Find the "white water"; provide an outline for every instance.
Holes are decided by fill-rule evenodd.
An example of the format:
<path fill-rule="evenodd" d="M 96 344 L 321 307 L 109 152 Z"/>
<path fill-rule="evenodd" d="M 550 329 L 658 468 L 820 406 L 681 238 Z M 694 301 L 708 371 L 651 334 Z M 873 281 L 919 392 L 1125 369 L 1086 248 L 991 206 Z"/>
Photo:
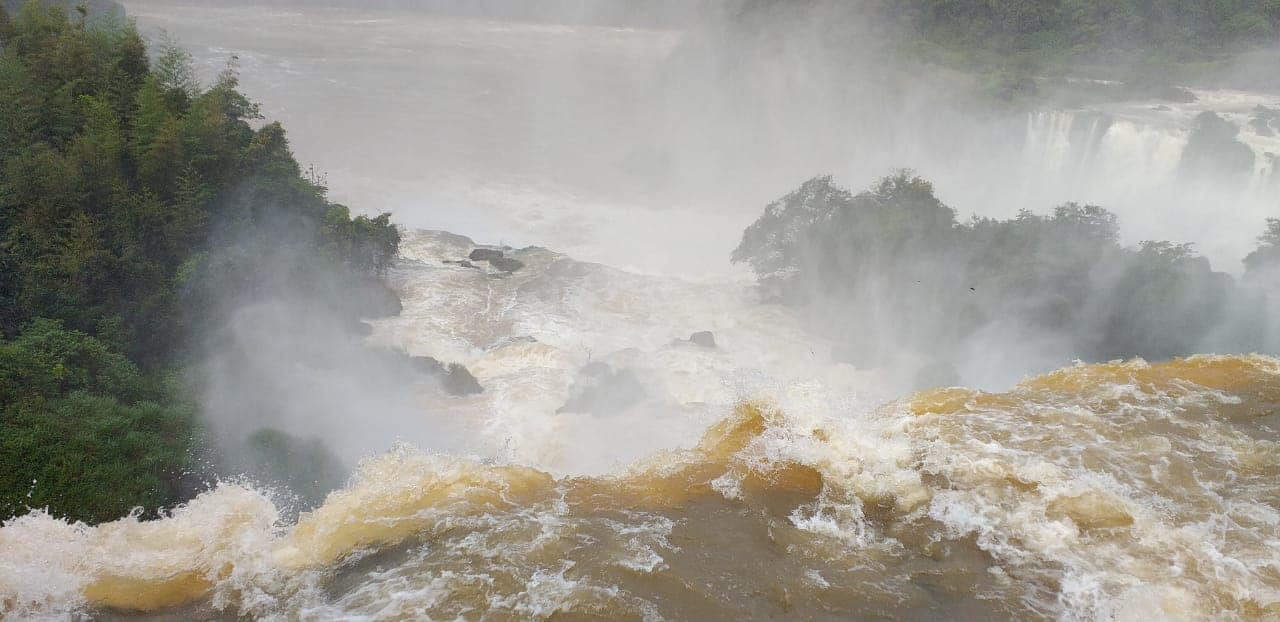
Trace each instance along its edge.
<path fill-rule="evenodd" d="M 1280 96 L 1230 91 L 1194 91 L 1196 102 L 1187 103 L 1140 101 L 1102 105 L 1083 110 L 1046 110 L 1027 114 L 1022 168 L 1019 172 L 1026 195 L 1050 198 L 1052 202 L 1073 200 L 1101 205 L 1119 214 L 1126 241 L 1132 243 L 1146 238 L 1193 242 L 1222 271 L 1239 272 L 1239 260 L 1253 248 L 1253 237 L 1262 232 L 1265 218 L 1280 216 L 1280 177 L 1276 172 L 1276 155 L 1280 153 L 1280 136 L 1259 134 L 1249 122 L 1257 106 L 1280 107 Z M 1211 111 L 1240 128 L 1238 139 L 1255 152 L 1254 168 L 1242 178 L 1187 180 L 1178 171 L 1197 114 Z"/>
<path fill-rule="evenodd" d="M 1239 140 L 1249 146 L 1255 154 L 1255 166 L 1242 190 L 1248 192 L 1271 193 L 1273 198 L 1280 198 L 1280 193 L 1268 188 L 1274 168 L 1271 158 L 1280 153 L 1280 136 L 1259 134 L 1249 122 L 1257 106 L 1280 107 L 1280 96 L 1232 91 L 1198 91 L 1193 91 L 1197 101 L 1189 103 L 1138 101 L 1097 106 L 1084 110 L 1052 110 L 1029 113 L 1027 121 L 1025 155 L 1032 168 L 1028 173 L 1054 176 L 1065 175 L 1081 182 L 1087 176 L 1100 179 L 1104 187 L 1110 182 L 1105 177 L 1117 178 L 1135 188 L 1147 190 L 1178 183 L 1177 169 L 1196 116 L 1204 112 L 1212 112 L 1240 127 Z"/>
<path fill-rule="evenodd" d="M 907 387 L 832 361 L 829 345 L 805 332 L 794 317 L 781 306 L 759 304 L 747 275 L 690 280 L 634 274 L 536 248 L 507 252 L 527 265 L 511 276 L 495 276 L 492 271 L 443 263 L 465 258 L 474 246 L 466 237 L 421 231 L 409 233 L 402 246 L 402 261 L 390 277 L 405 305 L 400 315 L 375 322 L 374 342 L 467 366 L 487 390 L 481 395 L 426 406 L 437 417 L 473 420 L 488 454 L 562 474 L 604 473 L 660 450 L 682 446 L 740 401 L 799 392 L 817 400 L 884 399 Z M 578 370 L 592 361 L 635 373 L 647 395 L 637 403 L 619 404 L 615 414 L 605 417 L 558 411 L 567 401 Z M 686 341 L 696 331 L 713 331 L 717 348 L 698 347 Z"/>
<path fill-rule="evenodd" d="M 663 600 L 644 591 L 665 582 L 728 595 L 719 612 L 781 612 L 747 607 L 781 584 L 799 601 L 821 603 L 834 592 L 881 613 L 921 601 L 918 577 L 951 576 L 932 565 L 951 548 L 980 547 L 971 565 L 985 587 L 974 595 L 1021 604 L 1020 614 L 1082 619 L 1251 618 L 1280 607 L 1274 441 L 1252 438 L 1226 414 L 1241 404 L 1274 403 L 1275 361 L 1247 359 L 1249 374 L 1227 366 L 1214 381 L 1134 364 L 1075 370 L 1000 397 L 956 390 L 875 409 L 905 388 L 832 360 L 827 345 L 805 333 L 787 311 L 755 302 L 748 279 L 724 265 L 726 253 L 769 195 L 732 209 L 600 198 L 598 180 L 558 178 L 565 168 L 642 187 L 624 147 L 640 133 L 623 113 L 604 122 L 582 103 L 608 91 L 610 104 L 627 110 L 627 84 L 670 50 L 672 33 L 455 20 L 367 21 L 283 11 L 246 20 L 229 11 L 161 6 L 133 14 L 172 26 L 181 35 L 254 47 L 243 55 L 246 86 L 271 117 L 286 120 L 300 156 L 328 170 L 336 196 L 370 212 L 387 206 L 412 223 L 463 231 L 486 242 L 541 243 L 611 265 L 584 263 L 540 248 L 513 252 L 527 267 L 510 277 L 442 262 L 465 257 L 470 241 L 436 232 L 409 232 L 392 279 L 405 302 L 402 315 L 375 322 L 373 341 L 469 366 L 487 390 L 477 397 L 428 397 L 420 404 L 422 429 L 459 426 L 465 446 L 446 456 L 400 448 L 366 462 L 357 479 L 297 526 L 284 524 L 266 495 L 226 483 L 162 522 L 123 521 L 91 530 L 34 513 L 0 529 L 0 605 L 21 615 L 66 617 L 99 603 L 129 602 L 189 573 L 210 584 L 210 612 L 291 618 L 466 617 L 481 607 L 499 617 L 537 618 L 575 611 L 658 618 Z M 1028 120 L 1026 146 L 998 144 L 999 157 L 1026 160 L 1024 206 L 1042 210 L 1060 200 L 1096 201 L 1120 213 L 1129 236 L 1198 241 L 1216 259 L 1237 257 L 1272 204 L 1256 182 L 1236 194 L 1172 184 L 1192 109 L 1164 116 L 1134 109 L 1106 127 L 1077 113 L 1045 112 Z M 753 397 L 766 399 L 783 410 L 705 482 L 716 502 L 743 503 L 712 519 L 667 508 L 607 514 L 569 496 L 583 482 L 568 480 L 525 500 L 525 489 L 545 486 L 536 474 L 503 472 L 490 463 L 535 467 L 560 475 L 628 473 L 622 466 L 668 448 L 692 446 L 704 428 Z M 773 518 L 728 568 L 678 566 L 684 556 L 705 564 L 719 553 L 709 541 L 730 517 L 769 514 L 751 501 L 751 474 L 785 489 L 775 471 L 797 464 L 816 470 L 828 484 L 820 496 Z M 559 411 L 588 361 L 633 371 L 647 396 L 609 416 Z M 977 187 L 1013 183 L 976 163 L 958 162 L 943 176 Z M 658 481 L 696 458 L 659 453 L 633 472 Z M 595 59 L 584 75 L 544 71 L 567 47 Z M 423 540 L 382 566 L 374 553 L 412 534 Z M 708 350 L 679 341 L 700 330 L 713 330 L 719 347 Z M 776 176 L 789 151 L 738 178 Z M 956 204 L 961 210 L 1007 215 L 1013 201 L 989 206 Z M 332 54 L 327 44 L 355 41 L 365 54 Z M 591 499 L 625 489 L 625 480 L 607 479 Z M 523 89 L 566 94 L 560 99 L 529 98 Z M 579 123 L 607 125 L 577 134 L 567 130 Z M 1255 383 L 1273 392 L 1242 399 Z M 224 47 L 204 49 L 206 61 L 225 55 Z M 1247 227 L 1217 227 L 1226 214 Z"/>
<path fill-rule="evenodd" d="M 694 30 L 535 23 L 452 17 L 413 11 L 352 12 L 284 4 L 268 10 L 239 4 L 197 5 L 169 0 L 131 0 L 124 3 L 147 35 L 166 29 L 193 50 L 205 76 L 215 75 L 232 53 L 239 56 L 244 89 L 269 118 L 285 123 L 300 161 L 314 164 L 327 178 L 334 198 L 364 212 L 391 211 L 404 226 L 455 231 L 485 243 L 542 244 L 578 258 L 643 272 L 690 276 L 725 274 L 729 252 L 764 204 L 814 175 L 833 172 L 847 187 L 860 188 L 897 167 L 916 167 L 960 213 L 1009 218 L 1020 209 L 1044 212 L 1065 201 L 1093 202 L 1119 214 L 1126 243 L 1156 238 L 1195 243 L 1221 271 L 1236 272 L 1267 218 L 1280 212 L 1280 187 L 1271 176 L 1266 152 L 1280 153 L 1279 138 L 1256 136 L 1246 123 L 1254 105 L 1280 103 L 1280 97 L 1238 92 L 1199 92 L 1193 104 L 1116 103 L 1081 111 L 1045 111 L 1022 117 L 973 119 L 949 108 L 945 87 L 910 85 L 900 97 L 863 84 L 868 68 L 816 56 L 819 51 L 783 46 L 778 57 L 731 77 Z M 1209 109 L 1244 127 L 1241 138 L 1261 156 L 1250 179 L 1197 185 L 1174 183 L 1183 145 L 1194 115 Z"/>

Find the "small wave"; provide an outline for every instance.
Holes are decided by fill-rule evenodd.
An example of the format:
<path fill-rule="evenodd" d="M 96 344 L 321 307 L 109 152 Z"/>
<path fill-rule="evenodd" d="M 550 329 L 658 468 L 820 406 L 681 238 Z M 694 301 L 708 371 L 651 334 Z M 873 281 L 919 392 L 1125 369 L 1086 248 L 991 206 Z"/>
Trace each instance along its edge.
<path fill-rule="evenodd" d="M 613 475 L 557 478 L 541 470 L 424 453 L 405 446 L 363 463 L 353 481 L 292 525 L 284 525 L 266 495 L 224 483 L 160 520 L 125 519 L 88 528 L 33 511 L 0 527 L 0 603 L 14 617 L 77 611 L 153 611 L 191 605 L 243 615 L 343 615 L 456 617 L 481 612 L 539 618 L 562 612 L 640 619 L 687 615 L 702 610 L 758 617 L 839 611 L 927 617 L 939 607 L 998 617 L 1123 618 L 1162 612 L 1166 617 L 1252 619 L 1280 614 L 1280 450 L 1260 429 L 1274 419 L 1280 396 L 1280 361 L 1260 356 L 1201 357 L 1154 364 L 1137 361 L 1075 366 L 1028 380 L 1004 394 L 947 388 L 919 393 L 865 413 L 799 418 L 761 403 L 743 403 L 690 449 L 662 452 Z"/>

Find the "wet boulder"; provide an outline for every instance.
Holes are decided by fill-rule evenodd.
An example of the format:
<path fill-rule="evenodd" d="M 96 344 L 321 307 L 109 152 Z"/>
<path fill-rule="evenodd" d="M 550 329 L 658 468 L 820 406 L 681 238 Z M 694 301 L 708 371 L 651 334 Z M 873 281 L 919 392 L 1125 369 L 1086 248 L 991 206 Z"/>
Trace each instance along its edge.
<path fill-rule="evenodd" d="M 699 331 L 694 333 L 690 336 L 688 341 L 694 345 L 707 348 L 714 348 L 717 346 L 714 335 L 711 331 Z"/>
<path fill-rule="evenodd" d="M 489 261 L 492 267 L 498 270 L 509 274 L 517 271 L 524 267 L 524 263 L 514 258 L 506 257 L 500 257 Z"/>
<path fill-rule="evenodd" d="M 1202 112 L 1196 118 L 1194 128 L 1183 151 L 1179 165 L 1182 173 L 1190 175 L 1225 176 L 1242 176 L 1250 174 L 1254 168 L 1256 156 L 1252 148 L 1239 139 L 1240 129 L 1232 120 L 1220 116 L 1213 112 Z"/>
<path fill-rule="evenodd" d="M 458 396 L 478 394 L 483 392 L 483 388 L 475 377 L 464 366 L 454 363 L 445 364 L 432 357 L 420 356 L 413 356 L 411 360 L 415 370 L 438 379 L 445 391 L 452 395 Z"/>
<path fill-rule="evenodd" d="M 633 371 L 626 369 L 616 369 L 606 363 L 592 362 L 580 369 L 578 375 L 570 389 L 570 397 L 558 411 L 588 414 L 596 416 L 608 416 L 615 415 L 645 399 L 646 392 L 639 378 Z"/>
<path fill-rule="evenodd" d="M 487 261 L 491 263 L 497 260 L 503 259 L 504 255 L 503 251 L 495 249 L 483 248 L 476 248 L 469 253 L 468 259 L 475 261 Z"/>
<path fill-rule="evenodd" d="M 496 270 L 509 274 L 517 271 L 524 267 L 524 263 L 516 259 L 505 256 L 503 251 L 495 249 L 483 248 L 475 248 L 469 255 L 469 260 L 474 261 L 486 261 Z"/>

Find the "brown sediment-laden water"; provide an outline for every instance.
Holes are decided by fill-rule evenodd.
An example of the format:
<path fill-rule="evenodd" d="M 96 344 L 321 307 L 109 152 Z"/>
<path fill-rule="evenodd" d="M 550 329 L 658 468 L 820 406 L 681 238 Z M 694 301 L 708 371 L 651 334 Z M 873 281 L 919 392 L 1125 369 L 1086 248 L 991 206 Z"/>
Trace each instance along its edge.
<path fill-rule="evenodd" d="M 956 388 L 919 392 L 861 414 L 795 417 L 766 403 L 744 403 L 710 427 L 691 449 L 658 453 L 613 474 L 555 477 L 540 469 L 429 454 L 403 447 L 364 462 L 349 484 L 292 524 L 283 524 L 267 496 L 243 486 L 224 483 L 159 521 L 127 519 L 88 528 L 32 513 L 0 527 L 0 604 L 9 617 L 59 615 L 75 611 L 108 618 L 256 617 L 398 619 L 783 619 L 1136 619 L 1263 619 L 1280 615 L 1280 445 L 1273 439 L 1280 397 L 1280 361 L 1260 356 L 1203 356 L 1157 364 L 1135 361 L 1071 367 L 1026 380 L 1003 394 Z"/>

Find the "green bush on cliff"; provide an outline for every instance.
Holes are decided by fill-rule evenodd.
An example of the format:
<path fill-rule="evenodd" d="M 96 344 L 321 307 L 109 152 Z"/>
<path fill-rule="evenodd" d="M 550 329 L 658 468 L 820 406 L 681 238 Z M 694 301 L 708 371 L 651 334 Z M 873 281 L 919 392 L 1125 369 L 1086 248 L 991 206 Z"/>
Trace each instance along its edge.
<path fill-rule="evenodd" d="M 189 54 L 165 44 L 153 59 L 133 26 L 120 20 L 96 19 L 58 4 L 32 1 L 12 13 L 0 7 L 0 340 L 0 519 L 33 507 L 47 507 L 55 515 L 94 521 L 118 517 L 136 505 L 150 510 L 180 501 L 186 492 L 180 482 L 193 463 L 199 427 L 178 383 L 164 381 L 195 358 L 198 344 L 222 323 L 236 304 L 276 289 L 282 281 L 316 285 L 309 301 L 350 314 L 366 313 L 340 287 L 370 287 L 395 257 L 400 235 L 387 216 L 354 218 L 325 197 L 325 188 L 300 170 L 280 124 L 260 124 L 257 108 L 238 91 L 233 65 L 206 89 L 197 82 Z"/>

